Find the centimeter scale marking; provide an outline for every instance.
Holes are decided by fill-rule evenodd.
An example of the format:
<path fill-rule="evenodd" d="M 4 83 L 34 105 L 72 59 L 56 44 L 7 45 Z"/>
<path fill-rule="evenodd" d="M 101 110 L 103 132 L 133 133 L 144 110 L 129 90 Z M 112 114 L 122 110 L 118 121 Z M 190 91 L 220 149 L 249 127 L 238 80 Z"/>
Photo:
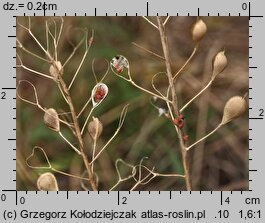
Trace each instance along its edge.
<path fill-rule="evenodd" d="M 124 192 L 117 191 L 117 195 L 116 200 L 118 205 L 126 204 L 127 198 L 126 196 L 131 194 L 132 192 Z M 15 204 L 18 205 L 22 203 L 21 200 L 25 199 L 23 195 L 19 196 L 23 192 L 19 192 L 14 189 L 7 190 L 9 189 L 3 189 L 2 192 L 11 192 L 15 193 Z M 242 4 L 242 10 L 248 10 L 248 16 L 250 21 L 252 17 L 253 18 L 261 18 L 264 16 L 256 15 L 251 15 L 251 6 L 250 2 Z M 2 99 L 6 99 L 6 95 L 10 94 L 5 92 L 12 90 L 16 90 L 16 87 L 2 87 L 2 91 L 1 93 Z M 138 192 L 133 192 L 134 193 L 139 193 L 139 195 L 142 193 L 146 193 L 150 194 L 153 193 L 164 195 L 165 192 L 156 191 L 152 192 L 148 191 L 144 192 L 140 191 Z M 249 66 L 249 82 L 253 78 L 250 74 L 250 70 L 251 71 L 259 68 L 256 66 Z M 172 196 L 176 193 L 182 194 L 182 191 L 176 192 L 168 191 L 168 198 L 172 200 Z M 56 194 L 63 193 L 66 195 L 66 199 L 68 200 L 70 195 L 69 191 L 57 191 Z M 249 117 L 250 120 L 261 120 L 264 118 L 263 115 L 260 115 L 256 117 Z M 224 192 L 220 191 L 220 202 L 221 206 L 224 205 L 224 200 L 223 193 Z M 200 194 L 213 194 L 213 191 L 199 191 Z M 146 15 L 149 16 L 149 1 L 146 4 Z M 253 37 L 251 29 L 253 26 L 249 24 L 249 33 L 250 31 L 249 39 Z M 249 189 L 249 191 L 237 191 L 237 193 L 243 194 L 253 190 Z M 249 169 L 249 174 L 258 171 L 257 169 Z M 16 138 L 11 137 L 6 140 L 10 141 L 16 141 Z M 100 194 L 104 193 L 110 195 L 109 191 L 103 192 L 98 191 L 97 193 Z M 8 38 L 16 38 L 16 35 L 8 35 Z M 46 8 L 44 7 L 43 11 L 43 15 L 46 16 Z M 94 13 L 97 17 L 97 8 L 94 8 Z M 200 7 L 197 10 L 197 15 L 200 16 Z M 254 87 L 249 87 L 249 93 L 253 88 Z M 250 45 L 249 48 L 251 50 L 254 48 Z M 253 57 L 249 55 L 249 59 L 253 59 Z M 253 161 L 253 159 L 249 157 L 249 161 Z M 235 191 L 230 191 L 231 194 L 235 193 Z M 249 128 L 249 132 L 253 130 L 252 128 Z M 26 12 L 22 14 L 26 17 Z M 253 100 L 253 96 L 248 99 Z M 252 147 L 248 149 L 252 152 Z M 12 161 L 17 161 L 14 157 Z M 252 178 L 248 180 L 252 183 Z M 28 193 L 28 191 L 25 191 L 26 196 Z M 38 191 L 35 191 L 36 196 L 38 193 Z M 16 28 L 16 25 L 13 25 L 13 28 Z M 249 138 L 249 141 L 252 141 L 252 138 Z M 77 196 L 79 193 L 77 190 L 76 192 Z M 118 12 L 114 15 L 118 16 Z M 178 16 L 181 14 L 177 13 L 176 15 Z M 210 12 L 206 15 L 210 16 Z M 220 12 L 216 15 L 220 16 Z M 227 15 L 231 16 L 231 12 Z M 241 16 L 240 12 L 237 16 Z M 15 55 L 12 59 L 16 59 Z M 12 109 L 14 110 L 17 108 L 13 107 Z M 248 110 L 252 110 L 251 106 Z M 87 194 L 89 195 L 90 193 L 88 190 Z M 187 193 L 191 194 L 194 192 L 189 192 Z M 37 14 L 33 13 L 34 17 Z M 16 97 L 14 97 L 13 100 L 16 100 Z M 17 130 L 14 127 L 13 131 Z M 54 12 L 53 14 L 55 17 L 56 15 Z M 77 15 L 75 12 L 74 14 L 76 17 Z M 71 194 L 75 193 L 73 190 Z M 124 14 L 127 16 L 129 13 Z M 15 18 L 16 20 L 16 16 L 12 16 Z M 12 78 L 16 78 L 14 75 Z M 11 118 L 14 120 L 17 118 Z M 15 151 L 17 149 L 11 149 Z M 67 16 L 66 12 L 64 15 Z M 16 182 L 15 178 L 13 181 Z M 49 194 L 48 190 L 46 193 Z M 136 17 L 138 14 L 136 12 Z M 15 69 L 17 67 L 12 67 Z M 108 16 L 108 13 L 105 14 Z M 190 16 L 190 13 L 187 14 Z M 14 172 L 17 170 L 13 170 Z M 85 15 L 86 17 L 86 12 Z M 12 47 L 15 48 L 17 47 Z"/>

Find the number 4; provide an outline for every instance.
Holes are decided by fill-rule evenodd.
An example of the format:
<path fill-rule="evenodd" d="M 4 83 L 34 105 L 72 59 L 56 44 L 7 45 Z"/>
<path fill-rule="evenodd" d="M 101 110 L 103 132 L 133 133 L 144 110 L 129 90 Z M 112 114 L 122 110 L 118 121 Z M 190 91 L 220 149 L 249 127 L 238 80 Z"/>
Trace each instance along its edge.
<path fill-rule="evenodd" d="M 231 198 L 227 197 L 224 202 L 228 204 L 230 203 L 230 199 Z"/>

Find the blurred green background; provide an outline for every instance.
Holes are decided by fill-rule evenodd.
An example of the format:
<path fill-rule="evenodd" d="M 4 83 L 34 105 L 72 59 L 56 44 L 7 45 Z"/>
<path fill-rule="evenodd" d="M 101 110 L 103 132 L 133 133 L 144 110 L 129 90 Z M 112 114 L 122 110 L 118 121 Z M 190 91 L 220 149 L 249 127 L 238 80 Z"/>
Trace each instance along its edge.
<path fill-rule="evenodd" d="M 109 93 L 106 99 L 93 111 L 93 116 L 98 117 L 105 127 L 99 142 L 99 147 L 103 146 L 115 131 L 118 123 L 120 112 L 125 104 L 130 104 L 124 124 L 120 132 L 95 164 L 95 169 L 99 178 L 99 190 L 108 190 L 118 180 L 114 161 L 120 158 L 133 165 L 137 165 L 144 156 L 149 158 L 143 163 L 151 169 L 155 165 L 155 171 L 163 173 L 183 173 L 181 158 L 177 137 L 174 127 L 169 120 L 163 117 L 158 117 L 158 112 L 150 103 L 150 96 L 142 92 L 116 76 L 110 71 L 104 82 L 109 86 Z M 185 130 L 189 136 L 189 144 L 200 138 L 216 127 L 221 121 L 223 108 L 227 100 L 234 95 L 244 95 L 248 90 L 248 17 L 202 17 L 208 28 L 207 34 L 202 41 L 198 51 L 189 65 L 185 68 L 177 82 L 177 89 L 179 104 L 183 105 L 199 91 L 209 81 L 211 74 L 211 61 L 214 55 L 225 46 L 228 62 L 228 67 L 214 82 L 210 89 L 201 96 L 184 112 L 185 118 Z M 59 60 L 63 63 L 73 50 L 72 44 L 77 43 L 82 35 L 81 29 L 87 28 L 89 35 L 94 29 L 94 41 L 71 91 L 76 111 L 80 110 L 90 95 L 95 82 L 92 72 L 91 62 L 95 58 L 95 72 L 99 78 L 107 71 L 107 65 L 105 59 L 109 61 L 116 55 L 124 55 L 130 62 L 131 74 L 136 83 L 152 91 L 151 79 L 154 74 L 166 70 L 162 60 L 134 46 L 131 42 L 135 42 L 161 55 L 162 51 L 159 34 L 157 30 L 140 17 L 63 17 L 64 27 L 59 47 Z M 218 132 L 196 147 L 190 154 L 193 190 L 248 190 L 248 113 L 244 116 L 221 128 Z M 25 160 L 31 153 L 33 147 L 37 145 L 44 148 L 53 166 L 62 171 L 81 176 L 84 170 L 82 161 L 57 134 L 46 127 L 43 122 L 43 112 L 36 107 L 17 99 L 17 190 L 36 190 L 36 180 L 43 171 L 29 168 L 26 164 Z M 166 26 L 172 65 L 172 70 L 176 72 L 187 60 L 194 47 L 190 30 L 197 17 L 171 17 Z M 40 104 L 46 108 L 54 108 L 59 112 L 68 112 L 69 110 L 56 85 L 53 81 L 35 75 L 18 67 L 17 72 L 17 80 L 28 80 L 36 86 Z M 153 179 L 149 184 L 137 187 L 137 190 L 186 190 L 183 180 L 179 178 L 162 178 Z M 27 67 L 49 74 L 49 64 L 35 58 L 18 48 L 17 52 Z M 34 41 L 25 30 L 17 25 L 17 37 L 24 47 L 40 56 L 46 57 Z M 46 45 L 45 22 L 50 17 L 31 17 L 32 31 L 42 44 Z M 83 45 L 64 69 L 64 80 L 69 84 L 73 75 L 79 64 L 84 52 Z M 79 180 L 55 173 L 60 190 L 82 190 Z M 156 80 L 157 87 L 163 91 L 167 86 L 166 78 L 162 76 Z M 32 89 L 25 87 L 21 89 L 20 94 L 28 98 L 32 98 Z M 86 150 L 91 151 L 91 141 L 89 135 L 85 133 L 84 139 Z M 131 188 L 134 182 L 130 181 L 122 184 L 115 189 L 126 190 Z M 75 144 L 73 137 L 68 129 L 62 126 L 62 131 L 67 138 Z M 35 165 L 45 165 L 43 157 L 36 156 L 34 160 Z M 18 17 L 18 21 L 25 25 L 28 20 L 24 17 Z M 84 114 L 80 119 L 80 124 L 84 123 L 88 110 Z M 121 166 L 122 172 L 126 173 L 126 168 Z M 157 18 L 149 17 L 155 23 Z"/>

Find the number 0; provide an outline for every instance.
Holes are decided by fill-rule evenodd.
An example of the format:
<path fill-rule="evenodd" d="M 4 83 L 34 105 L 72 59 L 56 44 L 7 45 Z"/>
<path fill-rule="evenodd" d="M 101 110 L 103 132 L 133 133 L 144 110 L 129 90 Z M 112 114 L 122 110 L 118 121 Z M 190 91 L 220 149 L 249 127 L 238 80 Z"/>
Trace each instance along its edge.
<path fill-rule="evenodd" d="M 1 194 L 1 201 L 6 201 L 6 195 L 5 194 Z"/>
<path fill-rule="evenodd" d="M 248 6 L 247 3 L 243 3 L 242 5 L 242 9 L 245 10 L 247 10 Z"/>

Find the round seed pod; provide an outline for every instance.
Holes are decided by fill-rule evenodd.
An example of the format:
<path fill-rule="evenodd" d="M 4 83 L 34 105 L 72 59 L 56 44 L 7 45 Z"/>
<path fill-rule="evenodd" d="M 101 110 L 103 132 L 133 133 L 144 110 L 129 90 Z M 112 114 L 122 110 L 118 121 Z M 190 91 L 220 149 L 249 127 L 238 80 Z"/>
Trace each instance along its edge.
<path fill-rule="evenodd" d="M 227 57 L 225 55 L 225 50 L 218 52 L 215 56 L 212 61 L 212 70 L 213 68 L 212 78 L 214 78 L 219 74 L 226 68 L 227 64 Z"/>
<path fill-rule="evenodd" d="M 44 122 L 48 127 L 54 131 L 59 132 L 60 130 L 60 124 L 58 115 L 55 109 L 51 108 L 50 108 L 46 110 L 45 111 L 44 118 Z"/>
<path fill-rule="evenodd" d="M 202 19 L 198 19 L 194 25 L 193 24 L 192 33 L 192 37 L 193 41 L 198 42 L 203 38 L 207 31 L 207 27 L 206 25 Z"/>
<path fill-rule="evenodd" d="M 94 108 L 95 107 L 97 106 L 104 100 L 108 93 L 108 88 L 106 84 L 102 83 L 97 83 L 99 84 L 96 84 L 92 90 L 91 96 L 92 100 L 92 104 Z"/>
<path fill-rule="evenodd" d="M 58 75 L 63 75 L 63 68 L 60 61 L 55 61 L 54 64 L 51 65 L 49 69 L 49 71 L 52 77 L 54 77 L 56 80 L 58 77 Z"/>
<path fill-rule="evenodd" d="M 48 172 L 46 173 L 44 173 L 40 175 L 37 181 L 37 188 L 42 191 L 59 191 L 59 190 L 56 178 L 55 177 L 52 173 Z"/>
<path fill-rule="evenodd" d="M 91 137 L 94 141 L 98 139 L 100 136 L 103 130 L 103 126 L 101 122 L 100 122 L 98 118 L 93 117 L 93 119 L 88 125 L 88 131 Z"/>
<path fill-rule="evenodd" d="M 222 122 L 221 122 L 223 125 L 226 124 L 231 121 L 237 118 L 243 114 L 247 109 L 247 104 L 245 100 L 245 99 L 240 96 L 235 96 L 231 98 L 230 98 L 226 103 L 224 108 Z"/>

